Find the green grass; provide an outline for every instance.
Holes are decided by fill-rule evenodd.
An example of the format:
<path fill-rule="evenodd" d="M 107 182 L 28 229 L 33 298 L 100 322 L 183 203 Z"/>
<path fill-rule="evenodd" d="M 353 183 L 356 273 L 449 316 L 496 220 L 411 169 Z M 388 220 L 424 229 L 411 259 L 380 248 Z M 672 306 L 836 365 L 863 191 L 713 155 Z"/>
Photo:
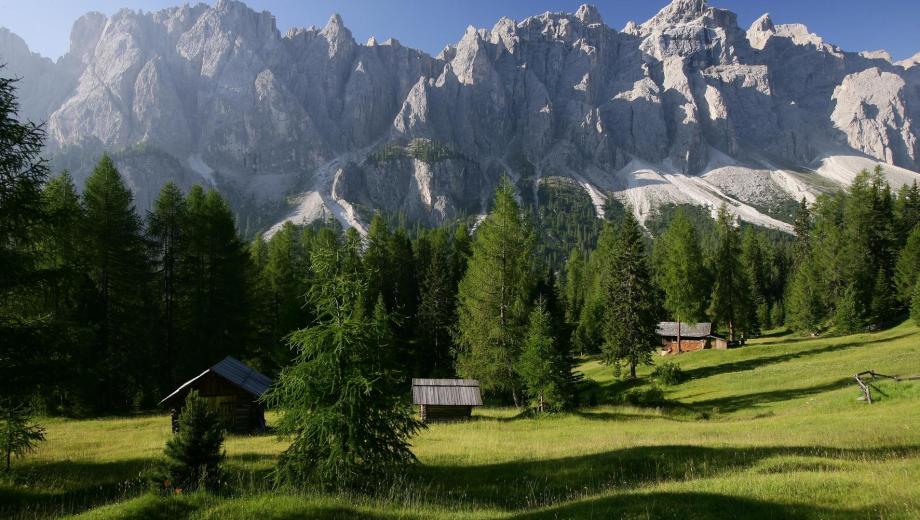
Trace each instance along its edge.
<path fill-rule="evenodd" d="M 142 474 L 158 460 L 169 431 L 169 419 L 162 415 L 82 421 L 47 420 L 48 440 L 35 455 L 20 463 L 12 477 L 0 481 L 0 515 L 29 518 L 74 514 L 87 518 L 457 518 L 919 518 L 920 510 L 920 382 L 883 381 L 875 385 L 876 405 L 863 404 L 851 376 L 866 369 L 892 374 L 920 374 L 920 330 L 910 323 L 879 333 L 816 339 L 780 335 L 754 340 L 745 347 L 728 351 L 705 351 L 668 358 L 680 365 L 686 378 L 681 384 L 659 388 L 648 380 L 653 367 L 644 367 L 637 382 L 615 380 L 610 368 L 588 359 L 581 368 L 594 383 L 590 393 L 599 404 L 570 414 L 548 417 L 519 417 L 514 409 L 479 409 L 475 419 L 466 423 L 433 425 L 412 442 L 421 464 L 409 474 L 367 496 L 325 495 L 306 491 L 301 494 L 272 490 L 267 475 L 284 443 L 271 436 L 231 436 L 226 445 L 229 475 L 224 495 L 191 494 L 164 498 L 146 492 Z"/>

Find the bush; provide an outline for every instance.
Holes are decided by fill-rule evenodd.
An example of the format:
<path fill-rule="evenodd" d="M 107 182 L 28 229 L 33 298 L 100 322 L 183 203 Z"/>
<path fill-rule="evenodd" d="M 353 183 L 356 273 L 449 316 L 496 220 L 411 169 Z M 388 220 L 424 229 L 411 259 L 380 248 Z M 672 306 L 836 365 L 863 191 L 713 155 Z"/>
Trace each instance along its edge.
<path fill-rule="evenodd" d="M 652 375 L 655 380 L 661 384 L 670 386 L 681 383 L 684 379 L 684 374 L 681 368 L 675 362 L 668 361 L 657 366 Z"/>
<path fill-rule="evenodd" d="M 162 486 L 168 492 L 203 488 L 212 490 L 217 487 L 221 474 L 220 465 L 224 457 L 222 446 L 224 439 L 224 433 L 218 415 L 210 409 L 206 401 L 193 389 L 188 395 L 178 421 L 178 430 L 166 444 L 165 453 L 167 459 Z"/>

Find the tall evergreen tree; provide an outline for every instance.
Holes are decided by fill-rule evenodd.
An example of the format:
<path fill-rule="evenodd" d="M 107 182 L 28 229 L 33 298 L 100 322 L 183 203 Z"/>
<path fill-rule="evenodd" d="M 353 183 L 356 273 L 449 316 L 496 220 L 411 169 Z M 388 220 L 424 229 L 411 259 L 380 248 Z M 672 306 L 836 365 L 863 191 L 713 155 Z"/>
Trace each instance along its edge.
<path fill-rule="evenodd" d="M 894 273 L 894 282 L 899 300 L 905 304 L 909 304 L 920 272 L 920 226 L 915 226 L 908 236 L 904 245 L 899 254 Z"/>
<path fill-rule="evenodd" d="M 638 364 L 651 364 L 651 357 L 660 343 L 657 331 L 659 309 L 658 302 L 659 296 L 653 285 L 648 268 L 644 250 L 644 238 L 637 222 L 631 212 L 627 212 L 620 228 L 609 263 L 603 267 L 605 272 L 602 288 L 604 307 L 604 340 L 602 351 L 604 361 L 609 364 L 624 362 L 628 365 L 631 378 L 635 378 Z"/>
<path fill-rule="evenodd" d="M 825 314 L 824 301 L 820 288 L 819 276 L 816 270 L 815 263 L 807 257 L 805 260 L 800 262 L 791 281 L 786 301 L 787 307 L 788 322 L 794 330 L 815 334 L 819 332 Z"/>
<path fill-rule="evenodd" d="M 678 321 L 678 351 L 681 348 L 681 321 L 694 322 L 704 317 L 708 297 L 705 268 L 696 230 L 683 211 L 678 210 L 665 231 L 655 243 L 653 255 L 657 283 L 664 291 L 664 308 Z"/>
<path fill-rule="evenodd" d="M 895 229 L 897 238 L 897 244 L 900 246 L 904 244 L 912 230 L 920 223 L 920 189 L 916 180 L 910 185 L 903 185 L 898 191 L 894 204 Z"/>
<path fill-rule="evenodd" d="M 278 428 L 281 433 L 292 436 L 292 442 L 279 460 L 277 475 L 281 480 L 295 484 L 315 483 L 330 489 L 372 486 L 392 477 L 415 458 L 408 446 L 408 440 L 421 426 L 413 417 L 411 405 L 406 401 L 400 374 L 396 373 L 387 315 L 380 298 L 371 319 L 362 309 L 367 283 L 360 266 L 352 258 L 354 245 L 347 242 L 340 245 L 326 233 L 322 232 L 310 256 L 317 283 L 311 287 L 311 300 L 320 313 L 316 326 L 296 331 L 290 339 L 297 352 L 294 363 L 282 370 L 277 382 L 266 395 L 267 402 L 281 411 Z"/>
<path fill-rule="evenodd" d="M 467 270 L 459 286 L 459 307 L 457 368 L 460 375 L 479 380 L 484 390 L 510 392 L 517 406 L 521 386 L 514 367 L 520 351 L 529 312 L 529 298 L 533 285 L 534 274 L 533 253 L 534 247 L 532 230 L 515 199 L 512 184 L 505 178 L 496 191 L 493 209 L 477 229 Z"/>
<path fill-rule="evenodd" d="M 795 215 L 794 225 L 795 243 L 793 255 L 793 261 L 796 266 L 801 262 L 809 255 L 811 250 L 810 241 L 810 237 L 812 225 L 812 216 L 806 199 L 803 197 L 799 205 Z"/>
<path fill-rule="evenodd" d="M 0 399 L 6 399 L 11 407 L 24 406 L 40 384 L 44 362 L 50 354 L 45 333 L 47 329 L 43 310 L 37 300 L 42 274 L 34 241 L 36 232 L 45 217 L 42 207 L 41 187 L 47 177 L 47 168 L 40 154 L 46 134 L 40 126 L 19 119 L 14 79 L 0 78 Z"/>
<path fill-rule="evenodd" d="M 451 266 L 451 253 L 448 249 L 449 244 L 446 232 L 441 228 L 431 234 L 427 264 L 422 273 L 420 288 L 420 302 L 418 312 L 418 336 L 422 343 L 418 348 L 426 350 L 418 353 L 418 359 L 424 363 L 420 368 L 422 374 L 448 376 L 453 374 L 451 353 L 452 347 L 451 331 L 456 321 L 456 282 L 452 279 Z"/>
<path fill-rule="evenodd" d="M 600 232 L 595 250 L 591 252 L 587 264 L 587 275 L 584 280 L 585 288 L 585 300 L 581 310 L 578 323 L 574 332 L 573 347 L 581 353 L 597 353 L 604 340 L 604 315 L 605 295 L 604 290 L 606 279 L 610 272 L 607 267 L 613 260 L 613 256 L 616 245 L 617 236 L 614 224 L 606 221 Z"/>
<path fill-rule="evenodd" d="M 174 183 L 167 183 L 161 190 L 148 219 L 147 233 L 152 247 L 152 258 L 161 319 L 160 329 L 162 336 L 159 341 L 162 346 L 163 374 L 164 378 L 162 382 L 164 389 L 174 386 L 177 382 L 176 368 L 180 337 L 178 310 L 179 302 L 184 281 L 180 275 L 180 267 L 183 255 L 184 240 L 183 231 L 188 224 L 184 221 L 187 217 L 184 196 Z"/>
<path fill-rule="evenodd" d="M 151 374 L 147 368 L 151 363 L 149 314 L 154 311 L 149 304 L 149 288 L 150 276 L 146 245 L 142 235 L 141 222 L 135 211 L 132 195 L 109 156 L 104 154 L 86 181 L 83 199 L 86 216 L 82 234 L 86 253 L 87 269 L 92 285 L 87 308 L 91 309 L 91 321 L 96 327 L 95 353 L 89 367 L 84 400 L 95 405 L 98 412 L 127 408 L 148 385 Z"/>
<path fill-rule="evenodd" d="M 530 399 L 535 409 L 541 412 L 562 410 L 568 403 L 568 386 L 571 380 L 571 366 L 567 351 L 560 343 L 554 335 L 552 320 L 544 300 L 539 299 L 530 314 L 528 328 L 520 357 L 517 364 L 517 370 L 523 383 L 526 394 Z"/>
<path fill-rule="evenodd" d="M 717 217 L 717 227 L 718 243 L 712 257 L 713 271 L 713 284 L 711 300 L 708 312 L 713 321 L 728 328 L 729 340 L 734 341 L 739 333 L 747 332 L 750 305 L 749 294 L 750 283 L 741 261 L 741 250 L 738 230 L 733 218 L 724 205 L 719 210 Z"/>
<path fill-rule="evenodd" d="M 191 375 L 204 366 L 210 366 L 227 354 L 244 355 L 252 338 L 251 322 L 249 318 L 250 284 L 253 277 L 251 260 L 237 232 L 234 216 L 223 198 L 214 190 L 206 191 L 195 185 L 186 196 L 187 228 L 184 232 L 187 241 L 186 254 L 181 266 L 187 287 L 182 309 L 186 337 L 184 377 Z"/>

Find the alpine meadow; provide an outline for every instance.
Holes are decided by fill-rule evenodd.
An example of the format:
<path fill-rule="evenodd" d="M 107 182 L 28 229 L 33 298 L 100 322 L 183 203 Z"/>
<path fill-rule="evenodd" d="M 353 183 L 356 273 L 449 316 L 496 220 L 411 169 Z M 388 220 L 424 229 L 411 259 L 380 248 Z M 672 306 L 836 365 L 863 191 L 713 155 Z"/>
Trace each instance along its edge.
<path fill-rule="evenodd" d="M 279 29 L 333 5 L 274 2 L 278 17 L 235 0 L 114 12 L 106 2 L 87 0 L 63 55 L 53 60 L 33 51 L 11 26 L 0 31 L 0 518 L 163 519 L 538 519 L 579 518 L 920 519 L 920 126 L 920 55 L 898 61 L 885 51 L 850 52 L 795 23 L 776 23 L 767 13 L 742 30 L 738 14 L 703 0 L 673 0 L 645 21 L 614 29 L 603 18 L 646 11 L 624 1 L 512 19 L 524 4 L 470 2 L 470 19 L 501 13 L 493 29 L 470 27 L 437 55 L 372 36 L 360 44 L 338 13 L 323 27 Z M 447 4 L 402 0 L 386 6 L 361 0 L 360 31 L 412 3 L 418 17 L 407 36 L 422 39 L 431 20 L 446 33 L 457 15 Z M 48 0 L 35 0 L 7 20 L 21 31 L 62 38 L 39 20 Z M 864 6 L 842 0 L 823 20 L 844 27 Z M 916 7 L 895 2 L 884 8 L 897 18 L 917 15 Z M 749 14 L 748 2 L 711 0 Z"/>

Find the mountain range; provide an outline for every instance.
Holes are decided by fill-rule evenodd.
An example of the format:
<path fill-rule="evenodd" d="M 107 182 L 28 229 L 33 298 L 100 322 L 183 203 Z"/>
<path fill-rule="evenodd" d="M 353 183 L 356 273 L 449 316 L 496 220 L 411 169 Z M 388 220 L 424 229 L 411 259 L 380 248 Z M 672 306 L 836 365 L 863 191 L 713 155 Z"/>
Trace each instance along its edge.
<path fill-rule="evenodd" d="M 49 160 L 55 169 L 69 169 L 79 184 L 103 152 L 109 152 L 134 191 L 139 209 L 149 208 L 161 185 L 170 180 L 185 188 L 197 183 L 215 187 L 229 199 L 248 228 L 262 231 L 289 219 L 300 223 L 328 217 L 362 230 L 375 210 L 398 213 L 425 224 L 483 212 L 502 174 L 512 179 L 523 197 L 531 196 L 546 179 L 558 178 L 585 191 L 601 216 L 608 196 L 628 204 L 642 221 L 662 204 L 727 205 L 740 219 L 788 231 L 788 208 L 798 200 L 845 187 L 860 169 L 882 164 L 893 186 L 920 179 L 920 128 L 920 56 L 896 63 L 884 52 L 846 52 L 798 24 L 775 24 L 767 14 L 742 29 L 734 13 L 708 5 L 705 0 L 674 0 L 650 20 L 617 30 L 605 24 L 596 8 L 585 4 L 574 14 L 549 12 L 519 21 L 503 18 L 490 29 L 469 27 L 460 41 L 434 56 L 389 40 L 358 43 L 337 14 L 322 28 L 292 29 L 282 36 L 272 15 L 233 0 L 219 0 L 213 5 L 180 6 L 153 12 L 123 10 L 110 17 L 90 12 L 73 23 L 68 54 L 54 61 L 31 52 L 21 37 L 0 28 L 1 74 L 20 77 L 21 116 L 46 122 Z"/>

